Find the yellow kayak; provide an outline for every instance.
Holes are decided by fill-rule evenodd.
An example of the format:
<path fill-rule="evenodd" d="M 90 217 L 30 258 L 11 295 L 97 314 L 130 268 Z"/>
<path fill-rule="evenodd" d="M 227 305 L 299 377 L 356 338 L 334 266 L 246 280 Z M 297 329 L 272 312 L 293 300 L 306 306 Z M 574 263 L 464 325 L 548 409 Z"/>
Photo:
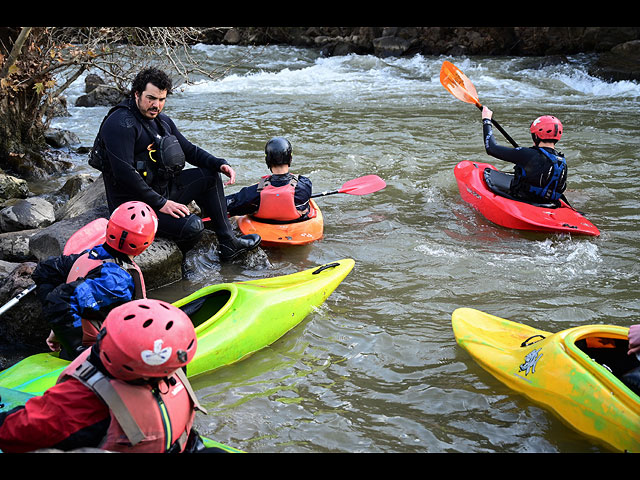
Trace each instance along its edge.
<path fill-rule="evenodd" d="M 470 354 L 477 363 L 509 387 L 551 410 L 577 431 L 614 450 L 625 452 L 640 452 L 640 397 L 625 385 L 618 377 L 638 365 L 637 359 L 628 355 L 628 328 L 610 325 L 590 325 L 571 328 L 555 333 L 548 332 L 507 320 L 471 308 L 459 308 L 452 313 L 452 326 L 457 343 Z"/>

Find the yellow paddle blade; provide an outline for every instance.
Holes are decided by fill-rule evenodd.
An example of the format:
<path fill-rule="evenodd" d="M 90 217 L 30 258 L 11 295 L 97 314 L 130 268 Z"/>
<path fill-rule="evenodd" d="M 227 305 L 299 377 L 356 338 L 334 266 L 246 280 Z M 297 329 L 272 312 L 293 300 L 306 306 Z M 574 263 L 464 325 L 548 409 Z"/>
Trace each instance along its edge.
<path fill-rule="evenodd" d="M 479 108 L 483 108 L 479 101 L 476 89 L 473 84 L 464 73 L 451 63 L 445 60 L 442 65 L 440 75 L 440 80 L 445 89 L 446 89 L 457 98 L 467 103 L 475 104 Z"/>

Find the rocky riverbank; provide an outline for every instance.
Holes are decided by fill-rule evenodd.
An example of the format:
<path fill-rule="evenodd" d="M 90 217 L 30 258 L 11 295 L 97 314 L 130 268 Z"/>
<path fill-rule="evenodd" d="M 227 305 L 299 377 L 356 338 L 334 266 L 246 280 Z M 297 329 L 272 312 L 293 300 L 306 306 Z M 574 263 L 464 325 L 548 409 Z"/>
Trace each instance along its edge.
<path fill-rule="evenodd" d="M 436 55 L 470 56 L 475 55 L 499 55 L 537 57 L 553 57 L 552 61 L 562 61 L 563 56 L 584 53 L 594 54 L 592 63 L 588 65 L 589 73 L 608 81 L 631 80 L 640 81 L 640 27 L 556 27 L 526 26 L 522 27 L 245 27 L 207 28 L 202 31 L 202 42 L 212 44 L 247 45 L 274 45 L 278 44 L 320 49 L 324 55 L 368 54 L 383 57 L 393 56 Z"/>
<path fill-rule="evenodd" d="M 11 197 L 0 210 L 0 271 L 2 278 L 0 282 L 0 308 L 33 284 L 31 276 L 38 262 L 63 253 L 64 246 L 72 234 L 96 218 L 109 218 L 101 175 L 78 175 L 69 179 L 59 191 L 39 196 L 31 195 L 26 182 L 6 174 L 0 174 L 0 201 L 3 195 Z M 213 232 L 205 229 L 205 233 L 195 248 L 184 254 L 172 240 L 157 238 L 136 260 L 144 275 L 148 291 L 188 278 L 194 281 L 206 281 L 212 270 L 202 271 L 201 265 L 212 267 L 214 272 L 218 263 L 217 240 Z M 0 370 L 6 368 L 27 355 L 48 350 L 45 343 L 50 329 L 41 319 L 42 306 L 35 293 L 27 294 L 14 306 L 0 316 Z M 234 261 L 250 268 L 268 268 L 270 264 L 264 251 L 259 248 L 239 257 Z M 200 213 L 197 205 L 191 204 L 193 213 Z"/>

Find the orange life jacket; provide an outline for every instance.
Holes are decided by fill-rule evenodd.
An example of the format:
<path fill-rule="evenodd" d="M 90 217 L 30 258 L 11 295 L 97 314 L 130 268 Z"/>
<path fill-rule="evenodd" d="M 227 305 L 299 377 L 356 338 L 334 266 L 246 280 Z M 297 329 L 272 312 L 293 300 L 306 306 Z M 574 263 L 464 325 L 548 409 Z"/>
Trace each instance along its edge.
<path fill-rule="evenodd" d="M 106 262 L 114 262 L 127 271 L 132 276 L 135 286 L 133 299 L 146 298 L 146 290 L 142 273 L 136 263 L 132 261 L 131 264 L 126 264 L 115 259 L 102 259 L 96 258 L 95 254 L 92 254 L 93 250 L 89 250 L 88 252 L 78 258 L 74 263 L 66 279 L 66 283 L 70 283 L 80 278 L 86 277 L 90 271 L 101 266 Z M 101 327 L 101 323 L 95 320 L 82 319 L 83 338 L 82 342 L 84 346 L 92 346 L 96 341 L 97 335 Z"/>
<path fill-rule="evenodd" d="M 271 176 L 269 175 L 262 177 L 258 184 L 257 190 L 260 195 L 260 204 L 257 212 L 253 215 L 254 217 L 283 222 L 288 222 L 297 220 L 306 213 L 298 210 L 295 205 L 294 194 L 295 196 L 295 188 L 298 182 L 298 176 L 293 174 L 288 184 L 278 187 L 271 185 Z"/>
<path fill-rule="evenodd" d="M 90 389 L 110 408 L 111 421 L 106 434 L 99 447 L 108 451 L 138 453 L 163 453 L 169 450 L 183 452 L 194 421 L 196 409 L 206 412 L 200 405 L 182 369 L 177 370 L 172 376 L 159 382 L 160 388 L 155 390 L 148 383 L 134 384 L 105 376 L 87 359 L 91 350 L 87 349 L 66 367 L 58 379 L 58 383 L 74 377 Z"/>

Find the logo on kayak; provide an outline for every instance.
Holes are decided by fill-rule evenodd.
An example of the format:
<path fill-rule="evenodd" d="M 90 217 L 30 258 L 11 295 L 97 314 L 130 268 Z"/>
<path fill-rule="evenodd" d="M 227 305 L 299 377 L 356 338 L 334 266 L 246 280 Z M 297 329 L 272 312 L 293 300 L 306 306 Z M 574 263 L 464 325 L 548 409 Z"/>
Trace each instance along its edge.
<path fill-rule="evenodd" d="M 524 363 L 519 367 L 519 372 L 525 372 L 525 376 L 531 373 L 535 373 L 535 369 L 537 365 L 538 360 L 543 356 L 539 353 L 541 349 L 535 349 L 526 355 Z"/>
<path fill-rule="evenodd" d="M 479 199 L 482 199 L 482 196 L 480 194 L 468 187 L 466 189 L 468 193 L 469 193 Z"/>

